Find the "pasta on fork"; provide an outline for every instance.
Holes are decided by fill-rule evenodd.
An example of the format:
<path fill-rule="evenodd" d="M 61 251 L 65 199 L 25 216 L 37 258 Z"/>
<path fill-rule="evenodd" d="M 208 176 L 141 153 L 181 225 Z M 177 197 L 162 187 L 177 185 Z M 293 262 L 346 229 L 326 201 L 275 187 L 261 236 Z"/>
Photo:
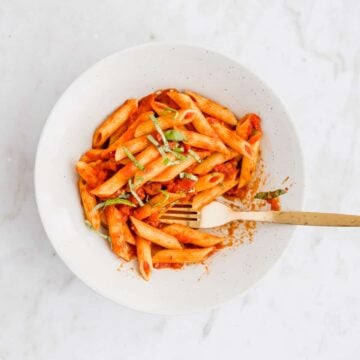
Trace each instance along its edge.
<path fill-rule="evenodd" d="M 158 90 L 140 99 L 128 99 L 107 117 L 97 128 L 93 134 L 92 147 L 82 155 L 76 165 L 80 197 L 87 225 L 108 241 L 109 249 L 117 256 L 125 261 L 137 258 L 139 272 L 145 280 L 149 280 L 154 269 L 179 268 L 186 264 L 201 263 L 224 245 L 225 238 L 208 234 L 179 224 L 167 225 L 160 222 L 159 216 L 176 203 L 191 203 L 195 211 L 200 209 L 220 196 L 230 194 L 240 194 L 252 180 L 259 160 L 262 133 L 260 116 L 249 113 L 239 119 L 226 107 L 193 91 L 179 91 L 175 89 Z"/>

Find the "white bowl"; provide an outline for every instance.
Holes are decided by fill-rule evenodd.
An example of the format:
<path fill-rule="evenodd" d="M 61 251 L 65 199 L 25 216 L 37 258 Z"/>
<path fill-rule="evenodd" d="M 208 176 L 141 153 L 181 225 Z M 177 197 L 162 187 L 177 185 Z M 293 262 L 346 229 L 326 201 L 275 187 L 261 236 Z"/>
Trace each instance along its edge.
<path fill-rule="evenodd" d="M 72 271 L 91 288 L 100 294 L 124 306 L 146 312 L 164 314 L 177 314 L 215 306 L 243 292 L 258 281 L 275 263 L 284 251 L 294 232 L 294 227 L 259 223 L 253 243 L 241 246 L 235 249 L 224 249 L 211 259 L 208 274 L 204 274 L 204 267 L 195 265 L 178 271 L 172 270 L 155 271 L 150 281 L 146 282 L 138 275 L 135 263 L 118 269 L 120 261 L 109 250 L 104 241 L 85 227 L 76 184 L 75 163 L 81 154 L 89 148 L 92 134 L 95 128 L 104 117 L 127 98 L 132 97 L 138 98 L 158 89 L 165 88 L 192 89 L 210 97 L 232 109 L 239 116 L 251 111 L 261 115 L 265 134 L 262 148 L 266 167 L 266 174 L 271 174 L 267 183 L 269 189 L 278 187 L 287 175 L 295 183 L 283 200 L 283 208 L 300 210 L 302 203 L 304 184 L 303 164 L 298 140 L 293 124 L 276 95 L 260 80 L 237 62 L 215 52 L 193 46 L 165 44 L 147 44 L 116 53 L 98 62 L 78 78 L 64 93 L 52 111 L 44 128 L 38 147 L 35 170 L 35 183 L 38 208 L 46 232 L 58 254 Z"/>

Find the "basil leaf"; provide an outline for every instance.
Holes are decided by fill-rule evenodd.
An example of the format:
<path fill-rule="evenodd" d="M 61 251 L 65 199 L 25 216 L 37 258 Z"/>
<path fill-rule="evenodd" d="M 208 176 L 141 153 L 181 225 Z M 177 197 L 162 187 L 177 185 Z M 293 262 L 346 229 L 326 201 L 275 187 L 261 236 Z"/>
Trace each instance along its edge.
<path fill-rule="evenodd" d="M 105 207 L 113 205 L 120 204 L 126 205 L 132 207 L 136 207 L 136 205 L 130 201 L 126 199 L 122 198 L 115 198 L 113 199 L 109 199 L 103 202 L 98 203 L 93 209 L 92 211 L 95 211 L 101 208 L 105 208 Z"/>
<path fill-rule="evenodd" d="M 165 136 L 167 140 L 172 141 L 180 142 L 181 141 L 186 141 L 186 137 L 183 134 L 183 133 L 177 130 L 168 130 L 165 132 Z"/>
<path fill-rule="evenodd" d="M 133 183 L 132 183 L 131 179 L 129 179 L 128 183 L 130 191 L 133 196 L 141 207 L 145 205 L 144 204 L 136 192 L 133 187 Z"/>
<path fill-rule="evenodd" d="M 108 241 L 112 249 L 112 244 L 110 236 L 109 236 L 105 234 L 95 230 L 90 222 L 91 221 L 86 220 L 84 221 L 86 226 L 91 230 L 97 234 L 104 239 Z"/>
<path fill-rule="evenodd" d="M 144 170 L 145 168 L 134 156 L 124 145 L 123 148 L 125 154 L 134 164 L 139 170 Z"/>
<path fill-rule="evenodd" d="M 254 197 L 255 199 L 270 200 L 274 199 L 282 195 L 287 193 L 287 190 L 285 189 L 278 189 L 273 191 L 261 192 L 257 193 Z"/>
<path fill-rule="evenodd" d="M 150 114 L 150 118 L 154 125 L 155 129 L 159 134 L 161 137 L 163 141 L 163 144 L 167 147 L 168 147 L 168 143 L 164 133 L 160 126 L 158 121 L 156 117 L 152 114 L 151 116 Z"/>
<path fill-rule="evenodd" d="M 202 161 L 202 160 L 198 154 L 194 151 L 191 149 L 187 152 L 199 163 L 203 162 Z"/>
<path fill-rule="evenodd" d="M 198 177 L 190 173 L 182 172 L 179 175 L 180 179 L 181 179 L 185 178 L 193 181 L 197 181 L 198 179 Z"/>

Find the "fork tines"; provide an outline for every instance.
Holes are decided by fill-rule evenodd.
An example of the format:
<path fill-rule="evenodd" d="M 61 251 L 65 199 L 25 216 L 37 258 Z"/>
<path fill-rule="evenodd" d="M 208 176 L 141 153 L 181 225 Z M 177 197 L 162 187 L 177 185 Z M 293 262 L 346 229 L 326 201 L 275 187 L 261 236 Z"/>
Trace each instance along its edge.
<path fill-rule="evenodd" d="M 160 222 L 170 224 L 180 224 L 192 227 L 199 227 L 200 221 L 200 212 L 192 209 L 192 204 L 183 204 L 175 204 L 163 214 L 159 217 Z"/>

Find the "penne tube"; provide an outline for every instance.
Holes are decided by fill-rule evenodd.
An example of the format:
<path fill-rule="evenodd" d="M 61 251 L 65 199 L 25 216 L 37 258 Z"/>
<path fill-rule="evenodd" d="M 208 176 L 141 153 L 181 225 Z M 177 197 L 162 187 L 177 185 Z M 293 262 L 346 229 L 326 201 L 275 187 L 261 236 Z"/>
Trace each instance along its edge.
<path fill-rule="evenodd" d="M 103 122 L 96 130 L 93 137 L 93 142 L 92 144 L 94 148 L 100 148 L 117 129 L 127 121 L 130 116 L 137 108 L 137 101 L 138 100 L 134 99 L 127 100 L 109 116 Z"/>
<path fill-rule="evenodd" d="M 176 193 L 163 192 L 156 195 L 150 199 L 148 203 L 147 203 L 142 207 L 137 208 L 134 213 L 134 215 L 137 219 L 142 220 L 152 215 L 153 214 L 163 210 L 166 206 L 175 202 L 176 201 L 186 197 L 186 193 Z"/>
<path fill-rule="evenodd" d="M 173 111 L 174 112 L 169 111 L 170 107 L 167 104 L 157 101 L 154 100 L 151 104 L 152 109 L 153 109 L 158 116 L 174 116 L 175 112 Z M 176 109 L 175 111 L 177 111 Z"/>
<path fill-rule="evenodd" d="M 109 141 L 109 147 L 118 140 L 121 136 L 125 132 L 129 125 L 128 126 L 128 121 L 127 121 L 121 126 L 110 136 Z"/>
<path fill-rule="evenodd" d="M 259 156 L 260 150 L 260 139 L 258 139 L 255 143 L 251 144 L 252 150 L 254 154 L 254 156 L 250 158 L 248 157 L 244 157 L 241 164 L 241 168 L 239 181 L 238 188 L 241 188 L 249 183 L 252 179 L 254 175 L 256 168 Z"/>
<path fill-rule="evenodd" d="M 196 160 L 192 157 L 188 157 L 187 159 L 179 164 L 166 167 L 161 173 L 153 178 L 152 181 L 157 182 L 167 182 L 172 180 L 173 179 L 183 171 L 190 166 L 196 162 Z"/>
<path fill-rule="evenodd" d="M 233 113 L 227 108 L 217 103 L 194 92 L 190 91 L 185 91 L 185 93 L 195 100 L 196 104 L 197 104 L 201 111 L 226 123 L 230 125 L 237 125 L 237 120 Z"/>
<path fill-rule="evenodd" d="M 212 125 L 218 134 L 225 144 L 226 144 L 243 156 L 250 157 L 254 156 L 253 152 L 249 143 L 241 138 L 235 131 L 232 131 L 227 128 L 219 123 L 215 121 Z"/>
<path fill-rule="evenodd" d="M 174 224 L 164 227 L 162 230 L 167 233 L 174 236 L 182 243 L 187 244 L 189 243 L 197 246 L 204 247 L 210 247 L 220 243 L 224 241 L 225 239 L 221 237 L 202 232 L 180 224 Z"/>
<path fill-rule="evenodd" d="M 184 140 L 184 143 L 199 148 L 214 151 L 220 152 L 226 154 L 230 154 L 229 150 L 219 138 L 213 138 L 196 132 L 185 130 L 177 130 L 180 132 L 185 136 L 186 140 Z"/>
<path fill-rule="evenodd" d="M 136 243 L 135 239 L 128 226 L 126 222 L 124 222 L 124 226 L 123 229 L 125 241 L 129 244 L 134 245 L 136 245 Z"/>
<path fill-rule="evenodd" d="M 151 180 L 166 169 L 169 166 L 164 163 L 164 158 L 160 156 L 147 165 L 145 169 L 143 170 L 138 170 L 134 175 L 134 188 L 136 189 L 140 187 L 147 182 Z M 176 159 L 174 155 L 168 152 L 167 157 L 167 158 L 170 162 L 175 160 Z"/>
<path fill-rule="evenodd" d="M 222 153 L 216 152 L 212 154 L 206 158 L 198 165 L 197 165 L 193 171 L 194 174 L 201 175 L 207 174 L 213 170 L 215 166 L 223 163 L 234 158 L 234 157 L 238 156 L 238 154 L 235 150 L 231 149 L 229 149 L 229 154 L 227 155 Z"/>
<path fill-rule="evenodd" d="M 195 195 L 192 201 L 192 208 L 195 210 L 200 210 L 200 209 L 231 189 L 232 188 L 237 184 L 237 180 L 235 179 L 225 180 L 222 184 L 217 185 L 214 187 L 207 190 L 201 192 Z"/>
<path fill-rule="evenodd" d="M 195 190 L 196 192 L 200 192 L 211 188 L 215 186 L 224 181 L 224 174 L 219 172 L 215 172 L 199 177 L 198 180 L 195 185 Z"/>
<path fill-rule="evenodd" d="M 104 150 L 100 149 L 91 149 L 87 151 L 81 156 L 81 157 L 79 161 L 85 162 L 87 163 L 95 161 L 100 160 Z"/>
<path fill-rule="evenodd" d="M 76 170 L 80 177 L 88 184 L 93 187 L 94 185 L 95 187 L 98 182 L 98 180 L 97 173 L 91 165 L 87 163 L 82 161 L 78 161 L 76 165 Z"/>
<path fill-rule="evenodd" d="M 139 220 L 134 217 L 130 217 L 136 233 L 137 235 L 146 239 L 163 247 L 170 249 L 183 249 L 180 243 L 175 237 L 165 233 L 162 231 L 146 223 Z"/>
<path fill-rule="evenodd" d="M 127 261 L 131 259 L 132 254 L 132 250 L 130 246 L 126 243 L 125 236 L 125 227 L 127 226 L 123 219 L 123 216 L 119 210 L 114 206 L 109 206 L 105 208 L 108 225 L 111 242 L 112 251 L 118 256 Z"/>
<path fill-rule="evenodd" d="M 113 149 L 118 147 L 120 145 L 134 138 L 135 131 L 138 125 L 142 123 L 143 122 L 148 120 L 150 116 L 154 114 L 151 110 L 146 112 L 142 113 L 129 125 L 127 129 L 124 133 L 113 146 Z"/>
<path fill-rule="evenodd" d="M 151 251 L 151 243 L 150 241 L 145 239 L 138 236 L 136 238 L 136 247 L 138 262 L 139 271 L 142 276 L 145 280 L 149 280 L 153 267 Z"/>
<path fill-rule="evenodd" d="M 171 90 L 166 93 L 180 108 L 185 109 L 191 109 L 195 110 L 196 114 L 194 119 L 193 124 L 196 130 L 200 133 L 206 135 L 210 137 L 217 137 L 216 133 L 208 121 L 195 103 L 188 95 L 178 92 L 174 90 Z"/>
<path fill-rule="evenodd" d="M 198 263 L 204 260 L 214 251 L 214 247 L 207 248 L 202 248 L 200 249 L 192 248 L 177 250 L 160 250 L 153 256 L 152 260 L 154 265 L 156 264 L 167 263 L 167 264 L 172 263 L 179 263 L 183 264 L 190 263 Z"/>
<path fill-rule="evenodd" d="M 246 121 L 240 122 L 242 123 L 239 122 L 236 128 L 236 132 L 242 139 L 247 140 L 251 134 L 252 130 L 252 126 L 251 123 L 250 118 L 248 118 L 244 120 Z"/>
<path fill-rule="evenodd" d="M 178 125 L 184 125 L 189 123 L 193 121 L 195 113 L 195 111 L 190 109 L 185 110 L 179 110 L 177 117 L 165 116 L 161 116 L 156 119 L 161 129 L 164 130 L 171 128 Z M 138 125 L 135 131 L 134 136 L 139 137 L 156 131 L 155 126 L 152 120 L 148 119 L 148 120 L 144 121 Z"/>
<path fill-rule="evenodd" d="M 129 150 L 132 154 L 136 154 L 141 151 L 145 149 L 149 144 L 149 142 L 145 135 L 141 137 L 132 139 L 132 140 L 127 141 L 116 148 L 115 155 L 115 161 L 117 162 L 127 157 L 127 156 L 124 150 L 124 147 Z"/>
<path fill-rule="evenodd" d="M 100 212 L 97 210 L 93 210 L 97 203 L 96 198 L 96 197 L 92 195 L 92 194 L 88 192 L 86 183 L 81 179 L 79 179 L 78 184 L 79 192 L 85 215 L 85 217 L 91 224 L 94 229 L 97 230 L 100 228 L 101 221 L 100 218 Z"/>
<path fill-rule="evenodd" d="M 117 172 L 113 176 L 97 187 L 91 191 L 92 194 L 101 197 L 109 197 L 124 186 L 131 177 L 135 174 L 138 169 L 133 162 L 130 162 L 127 164 Z M 142 152 L 136 156 L 136 160 L 143 166 L 147 164 L 159 156 L 158 150 L 153 146 L 149 146 Z"/>
<path fill-rule="evenodd" d="M 190 155 L 187 159 L 179 164 L 175 165 L 169 166 L 161 173 L 152 179 L 152 181 L 157 182 L 167 182 L 172 180 L 178 175 L 196 162 L 195 158 L 191 157 Z M 208 155 L 208 151 L 198 151 L 197 153 L 200 158 L 201 159 L 202 159 Z"/>

